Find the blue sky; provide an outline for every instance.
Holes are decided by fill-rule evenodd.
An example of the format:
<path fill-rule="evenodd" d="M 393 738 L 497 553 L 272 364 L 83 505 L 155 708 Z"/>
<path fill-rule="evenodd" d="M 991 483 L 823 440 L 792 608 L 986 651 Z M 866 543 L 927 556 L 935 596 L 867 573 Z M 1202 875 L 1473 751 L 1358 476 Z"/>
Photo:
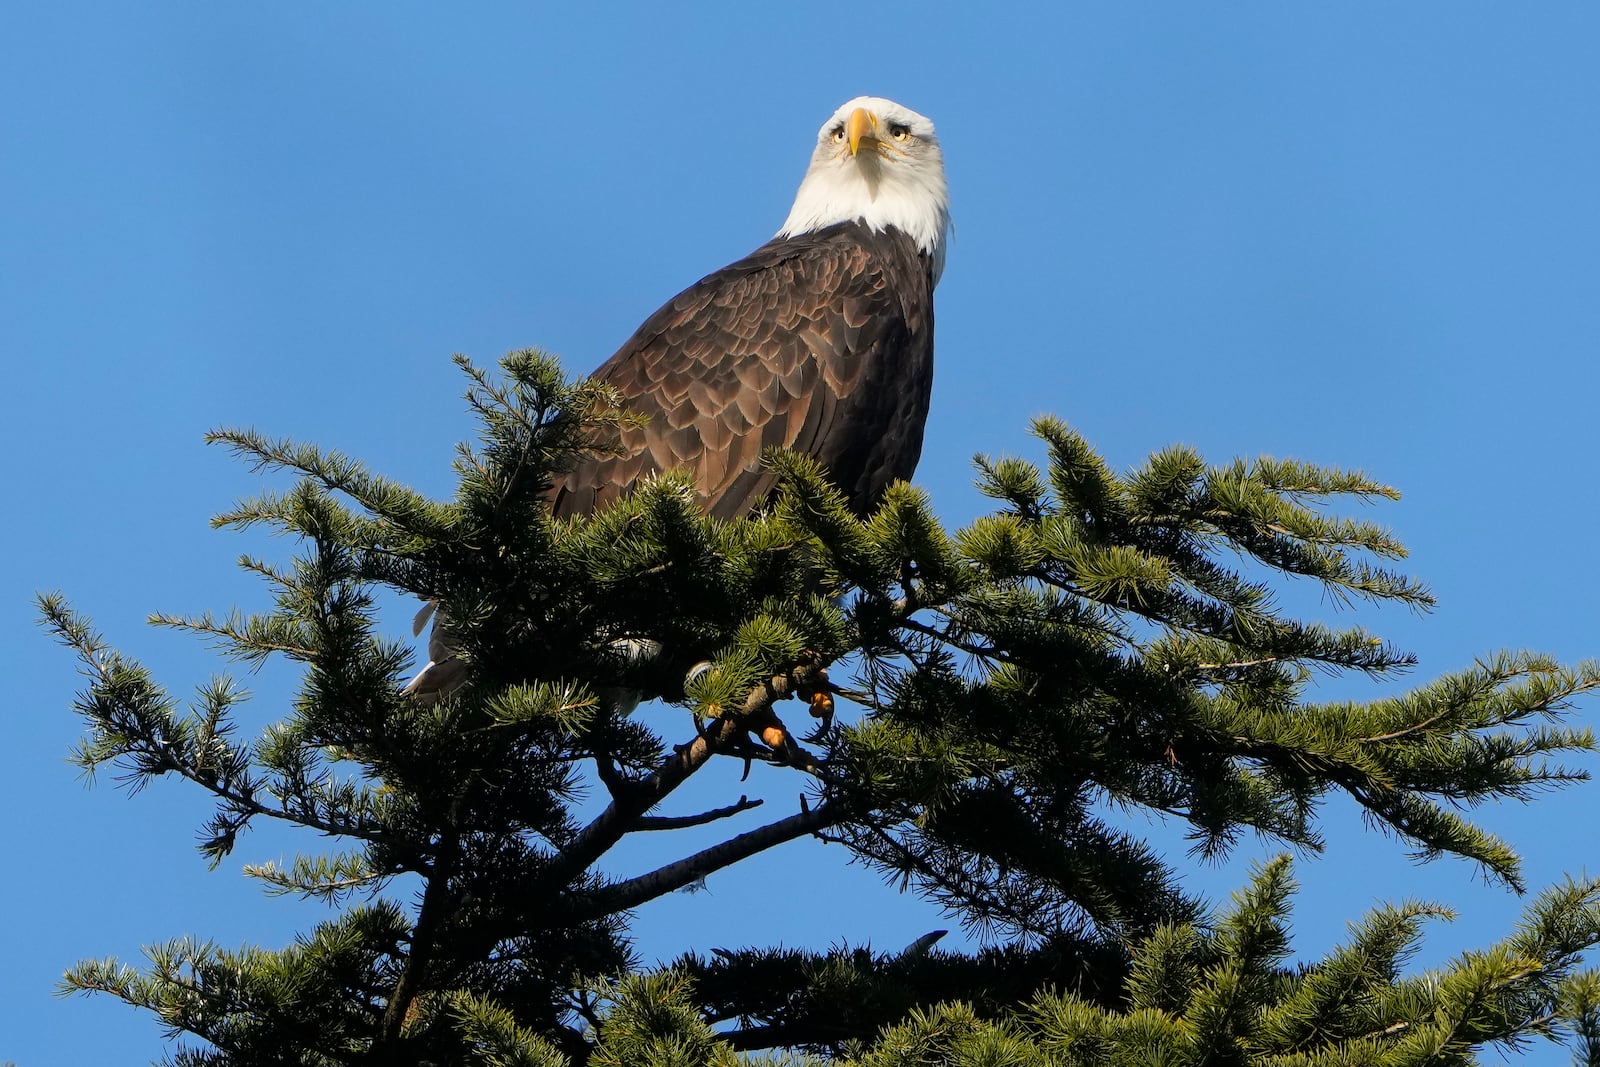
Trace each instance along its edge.
<path fill-rule="evenodd" d="M 820 121 L 852 95 L 888 95 L 934 118 L 945 144 L 957 229 L 938 297 L 937 386 L 919 479 L 952 523 L 981 512 L 967 463 L 974 452 L 1030 451 L 1026 420 L 1048 410 L 1072 422 L 1118 467 L 1179 440 L 1217 461 L 1260 452 L 1362 468 L 1403 489 L 1405 501 L 1365 513 L 1399 531 L 1441 602 L 1432 616 L 1363 611 L 1361 620 L 1420 652 L 1419 681 L 1503 647 L 1531 647 L 1571 660 L 1598 654 L 1594 399 L 1600 326 L 1599 8 L 1587 3 L 1219 4 L 883 5 L 474 5 L 466 18 L 429 5 L 16 4 L 8 7 L 0 40 L 0 337 L 9 403 L 0 430 L 11 516 L 0 528 L 0 624 L 12 697 L 0 737 L 0 902 L 0 1056 L 25 1066 L 150 1060 L 163 1048 L 151 1019 L 106 1000 L 56 1000 L 48 991 L 66 965 L 182 934 L 277 947 L 318 918 L 317 906 L 265 899 L 238 868 L 324 842 L 261 831 L 213 873 L 193 849 L 203 798 L 161 785 L 127 800 L 108 776 L 87 791 L 63 758 L 78 734 L 72 663 L 33 624 L 32 592 L 58 588 L 180 695 L 225 666 L 186 638 L 144 626 L 147 612 L 262 607 L 265 593 L 232 565 L 246 549 L 284 558 L 292 546 L 209 531 L 207 517 L 261 484 L 199 437 L 212 425 L 251 426 L 335 446 L 436 496 L 448 493 L 452 444 L 472 433 L 451 352 L 488 364 L 508 349 L 539 344 L 585 372 L 676 290 L 758 245 L 782 222 Z M 648 960 L 689 948 L 680 935 L 715 913 L 729 942 L 902 944 L 947 921 L 807 843 L 711 879 L 709 894 L 671 897 L 640 913 L 638 949 Z M 1302 862 L 1297 947 L 1318 954 L 1374 901 L 1422 896 L 1456 905 L 1461 919 L 1433 930 L 1422 964 L 1505 934 L 1520 905 L 1458 860 L 1413 867 L 1396 844 L 1366 834 L 1348 805 L 1331 804 L 1327 855 Z M 1532 885 L 1596 866 L 1595 785 L 1522 807 L 1483 811 L 1480 819 L 1524 851 Z M 292 676 L 274 668 L 250 677 L 252 726 L 279 716 Z M 1198 890 L 1224 897 L 1263 845 L 1218 868 L 1176 857 Z M 682 805 L 762 788 L 774 814 L 798 788 L 780 777 L 743 788 L 722 774 Z M 617 874 L 647 869 L 652 854 L 619 858 Z M 394 602 L 391 629 L 403 633 L 412 605 Z"/>

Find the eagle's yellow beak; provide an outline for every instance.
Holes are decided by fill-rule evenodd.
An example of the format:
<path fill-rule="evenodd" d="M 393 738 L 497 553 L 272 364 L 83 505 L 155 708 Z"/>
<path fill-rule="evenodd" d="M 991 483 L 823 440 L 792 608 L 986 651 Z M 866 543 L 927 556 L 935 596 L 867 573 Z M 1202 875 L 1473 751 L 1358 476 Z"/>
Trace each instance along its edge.
<path fill-rule="evenodd" d="M 876 141 L 877 117 L 865 108 L 855 108 L 845 124 L 851 156 L 857 155 L 861 140 Z"/>

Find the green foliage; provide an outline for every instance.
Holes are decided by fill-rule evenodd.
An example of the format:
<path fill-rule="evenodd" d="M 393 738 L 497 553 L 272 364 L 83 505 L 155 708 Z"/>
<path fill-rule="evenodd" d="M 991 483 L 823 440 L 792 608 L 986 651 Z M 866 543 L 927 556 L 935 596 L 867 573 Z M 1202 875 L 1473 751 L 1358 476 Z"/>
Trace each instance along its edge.
<path fill-rule="evenodd" d="M 567 1067 L 569 1061 L 548 1041 L 518 1024 L 514 1014 L 487 998 L 459 991 L 445 997 L 445 1013 L 462 1041 L 462 1059 L 489 1067 Z"/>
<path fill-rule="evenodd" d="M 65 989 L 106 993 L 156 1013 L 183 1064 L 723 1064 L 763 1050 L 863 1064 L 1460 1064 L 1492 1045 L 1563 1035 L 1600 1064 L 1600 982 L 1578 962 L 1600 937 L 1595 884 L 1547 890 L 1508 939 L 1426 975 L 1403 970 L 1433 906 L 1405 903 L 1373 912 L 1324 960 L 1290 964 L 1288 860 L 1267 864 L 1223 915 L 1204 911 L 1167 858 L 1121 827 L 1124 815 L 1157 813 L 1183 822 L 1199 855 L 1224 855 L 1247 832 L 1315 851 L 1323 802 L 1340 794 L 1421 859 L 1460 856 L 1511 889 L 1524 888 L 1516 852 L 1469 820 L 1472 804 L 1532 796 L 1585 777 L 1555 759 L 1595 747 L 1590 731 L 1567 724 L 1574 701 L 1600 685 L 1600 668 L 1507 651 L 1401 693 L 1363 702 L 1319 699 L 1316 677 L 1351 673 L 1391 682 L 1414 659 L 1364 628 L 1293 617 L 1275 596 L 1298 583 L 1332 601 L 1432 605 L 1422 584 L 1389 568 L 1405 551 L 1387 530 L 1335 514 L 1335 504 L 1396 495 L 1365 475 L 1270 458 L 1212 466 L 1178 446 L 1121 475 L 1061 421 L 1036 421 L 1047 462 L 978 458 L 980 485 L 999 507 L 962 530 L 946 531 L 920 489 L 894 485 L 871 515 L 856 516 L 809 458 L 770 454 L 781 490 L 764 513 L 725 524 L 701 515 L 681 471 L 649 480 L 601 515 L 554 521 L 546 494 L 576 453 L 613 450 L 629 416 L 604 386 L 567 383 L 552 359 L 528 350 L 506 358 L 501 379 L 462 362 L 483 440 L 459 451 L 455 498 L 434 502 L 333 452 L 238 430 L 210 435 L 258 468 L 295 473 L 296 485 L 236 504 L 217 525 L 290 533 L 300 549 L 289 563 L 241 559 L 273 593 L 265 612 L 152 617 L 251 667 L 280 656 L 302 669 L 295 700 L 247 740 L 236 683 L 213 678 L 184 705 L 54 595 L 39 599 L 45 624 L 79 659 L 86 736 L 73 758 L 88 772 L 110 765 L 130 791 L 162 775 L 185 779 L 214 798 L 200 851 L 219 864 L 255 819 L 276 819 L 336 841 L 333 850 L 245 868 L 270 892 L 323 898 L 336 916 L 280 951 L 179 940 L 151 950 L 145 968 L 90 961 L 68 973 Z M 766 849 L 815 834 L 986 936 L 982 951 L 736 948 L 641 973 L 626 928 L 639 906 Z M 757 809 L 762 798 L 692 814 L 650 814 L 714 757 L 764 764 L 749 785 L 802 806 L 642 875 L 614 874 L 617 846 L 631 834 L 709 825 Z M 377 606 L 384 590 L 438 605 L 434 652 L 460 686 L 407 693 L 411 648 L 384 635 Z M 639 696 L 680 710 L 636 711 Z"/>
<path fill-rule="evenodd" d="M 1272 1067 L 1478 1063 L 1474 1051 L 1490 1043 L 1514 1047 L 1533 1035 L 1552 1036 L 1563 1018 L 1581 1020 L 1596 975 L 1575 969 L 1579 940 L 1590 946 L 1600 939 L 1600 881 L 1550 889 L 1531 905 L 1519 934 L 1483 952 L 1468 953 L 1444 969 L 1404 978 L 1398 963 L 1418 945 L 1420 919 L 1445 912 L 1425 905 L 1381 909 L 1352 929 L 1351 940 L 1322 960 L 1300 967 L 1284 967 L 1289 948 L 1285 920 L 1292 890 L 1287 856 L 1258 869 L 1252 883 L 1209 930 L 1191 925 L 1165 926 L 1133 945 L 1126 1000 L 1112 1008 L 1093 1003 L 1072 992 L 1047 991 L 1011 1011 L 988 1017 L 962 1003 L 940 1004 L 885 1032 L 870 1052 L 847 1062 L 865 1067 L 919 1067 L 924 1064 L 1058 1064 L 1068 1067 L 1132 1064 L 1251 1064 Z"/>
<path fill-rule="evenodd" d="M 630 1067 L 635 1064 L 659 1064 L 665 1067 L 730 1067 L 738 1062 L 738 1057 L 700 1017 L 682 977 L 670 971 L 661 974 L 624 978 L 616 989 L 607 991 L 612 1004 L 589 1062 L 596 1067 Z"/>
<path fill-rule="evenodd" d="M 393 979 L 394 952 L 408 935 L 409 922 L 398 906 L 384 902 L 353 907 L 337 920 L 323 924 L 288 949 L 272 952 L 255 949 L 227 950 L 208 942 L 180 939 L 146 949 L 149 967 L 142 972 L 112 960 L 83 962 L 67 972 L 62 989 L 67 992 L 104 992 L 157 1014 L 167 1035 L 197 1035 L 212 1047 L 182 1051 L 177 1062 L 188 1064 L 230 1064 L 283 1063 L 322 1065 L 350 1062 L 368 1043 L 382 1006 L 356 991 L 377 989 Z"/>

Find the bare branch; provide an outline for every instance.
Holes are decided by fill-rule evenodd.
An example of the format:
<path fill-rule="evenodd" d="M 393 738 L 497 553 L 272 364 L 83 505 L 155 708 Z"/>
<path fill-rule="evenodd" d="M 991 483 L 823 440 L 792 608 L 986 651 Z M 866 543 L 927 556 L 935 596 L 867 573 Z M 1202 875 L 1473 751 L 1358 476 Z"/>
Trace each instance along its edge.
<path fill-rule="evenodd" d="M 637 820 L 634 829 L 641 831 L 671 830 L 702 825 L 758 807 L 764 803 L 763 799 L 750 800 L 742 794 L 739 801 L 735 804 L 707 811 L 696 815 L 675 817 L 660 817 L 642 816 Z"/>
<path fill-rule="evenodd" d="M 652 774 L 612 800 L 605 810 L 579 832 L 567 848 L 547 867 L 542 880 L 547 885 L 565 885 L 613 847 L 636 824 L 637 820 L 701 768 L 714 754 L 725 749 L 747 729 L 747 721 L 770 710 L 773 703 L 790 696 L 794 686 L 788 675 L 775 675 L 749 693 L 742 708 L 718 718 L 690 742 L 675 749 Z"/>
<path fill-rule="evenodd" d="M 595 895 L 591 908 L 587 908 L 578 918 L 585 919 L 635 907 L 657 897 L 685 887 L 715 871 L 724 868 L 774 846 L 815 832 L 842 820 L 846 816 L 838 804 L 824 804 L 738 836 L 648 873 L 611 886 Z"/>

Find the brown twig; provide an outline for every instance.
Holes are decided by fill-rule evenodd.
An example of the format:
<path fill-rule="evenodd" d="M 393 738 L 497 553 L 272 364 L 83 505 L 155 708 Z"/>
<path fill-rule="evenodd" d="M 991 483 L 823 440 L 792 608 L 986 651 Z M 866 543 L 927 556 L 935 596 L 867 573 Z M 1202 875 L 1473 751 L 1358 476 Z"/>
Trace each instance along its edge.
<path fill-rule="evenodd" d="M 841 820 L 845 816 L 837 804 L 824 804 L 735 837 L 651 872 L 613 885 L 595 895 L 591 908 L 585 908 L 579 919 L 595 917 L 634 907 L 667 893 L 683 888 L 708 875 L 776 845 L 817 831 Z"/>
<path fill-rule="evenodd" d="M 671 830 L 702 825 L 758 807 L 764 803 L 763 799 L 750 800 L 742 795 L 737 803 L 720 808 L 710 810 L 696 815 L 673 817 L 660 817 L 642 816 L 636 821 L 635 829 L 641 831 Z"/>

